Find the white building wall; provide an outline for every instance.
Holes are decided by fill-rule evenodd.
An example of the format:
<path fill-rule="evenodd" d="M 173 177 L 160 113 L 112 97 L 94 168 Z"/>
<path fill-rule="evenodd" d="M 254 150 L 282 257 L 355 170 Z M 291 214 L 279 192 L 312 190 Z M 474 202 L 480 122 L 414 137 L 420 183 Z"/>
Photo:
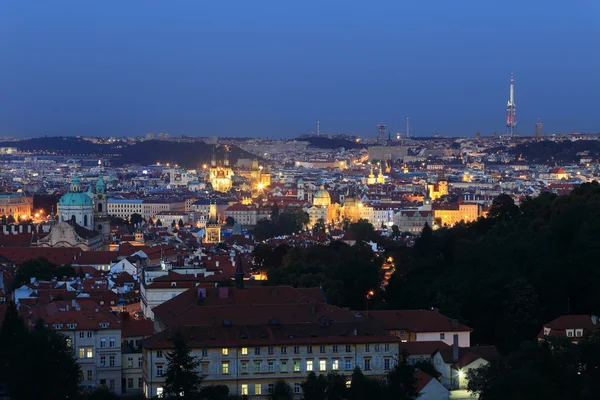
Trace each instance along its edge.
<path fill-rule="evenodd" d="M 418 400 L 449 400 L 449 392 L 440 382 L 435 379 L 432 379 L 419 393 Z"/>
<path fill-rule="evenodd" d="M 453 337 L 455 334 L 458 335 L 458 343 L 459 347 L 470 347 L 470 332 L 454 332 L 451 331 L 447 332 L 436 332 L 420 333 L 416 333 L 416 341 L 420 342 L 431 341 L 441 341 L 449 345 L 453 345 Z"/>

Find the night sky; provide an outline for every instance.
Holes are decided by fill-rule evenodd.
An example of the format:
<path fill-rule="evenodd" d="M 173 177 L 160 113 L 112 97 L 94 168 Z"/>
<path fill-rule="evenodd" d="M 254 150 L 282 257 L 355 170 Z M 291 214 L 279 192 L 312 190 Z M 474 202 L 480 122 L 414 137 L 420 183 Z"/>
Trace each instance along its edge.
<path fill-rule="evenodd" d="M 405 118 L 409 115 L 414 135 L 467 135 L 503 133 L 510 73 L 515 73 L 518 133 L 530 135 L 539 116 L 546 132 L 600 132 L 600 3 L 596 0 L 581 1 L 527 0 L 331 1 L 234 0 L 88 1 L 5 1 L 0 2 L 0 135 L 16 136 L 61 135 L 130 136 L 166 132 L 172 135 L 291 137 L 316 130 L 316 120 L 321 120 L 321 132 L 375 135 L 377 122 L 387 123 L 392 132 L 404 131 Z"/>

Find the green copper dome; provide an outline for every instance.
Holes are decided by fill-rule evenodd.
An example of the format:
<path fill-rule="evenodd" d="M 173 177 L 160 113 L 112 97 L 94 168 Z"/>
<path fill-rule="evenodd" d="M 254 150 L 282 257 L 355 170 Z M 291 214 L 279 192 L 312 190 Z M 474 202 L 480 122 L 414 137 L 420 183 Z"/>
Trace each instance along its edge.
<path fill-rule="evenodd" d="M 92 200 L 86 193 L 76 192 L 68 192 L 59 199 L 59 205 L 68 206 L 85 206 L 92 205 Z"/>

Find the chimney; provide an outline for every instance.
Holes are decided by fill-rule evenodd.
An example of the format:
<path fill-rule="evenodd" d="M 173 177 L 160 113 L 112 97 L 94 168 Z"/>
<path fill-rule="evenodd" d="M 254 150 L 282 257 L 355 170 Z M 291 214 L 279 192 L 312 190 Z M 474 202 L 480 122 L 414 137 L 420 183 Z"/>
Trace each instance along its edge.
<path fill-rule="evenodd" d="M 459 361 L 459 348 L 458 344 L 459 338 L 458 334 L 454 334 L 453 337 L 453 341 L 452 354 L 453 354 L 452 358 L 455 363 Z"/>
<path fill-rule="evenodd" d="M 204 295 L 202 289 L 199 288 L 197 291 L 197 304 L 198 306 L 202 306 L 204 303 Z"/>
<path fill-rule="evenodd" d="M 592 324 L 595 326 L 597 324 L 598 320 L 598 316 L 597 315 L 593 315 L 591 316 Z"/>

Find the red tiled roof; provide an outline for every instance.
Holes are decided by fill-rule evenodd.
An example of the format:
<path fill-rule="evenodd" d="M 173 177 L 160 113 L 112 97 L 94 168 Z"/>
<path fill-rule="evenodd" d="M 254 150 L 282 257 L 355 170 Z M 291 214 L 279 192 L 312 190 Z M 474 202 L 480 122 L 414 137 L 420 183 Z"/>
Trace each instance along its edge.
<path fill-rule="evenodd" d="M 583 336 L 586 336 L 594 330 L 600 330 L 600 326 L 596 318 L 596 323 L 592 320 L 592 316 L 586 315 L 563 315 L 544 325 L 538 335 L 538 338 L 542 338 L 546 336 L 566 336 L 566 330 L 570 329 L 574 330 L 579 329 L 583 329 L 584 333 Z M 577 337 L 574 332 L 573 339 L 580 338 L 582 337 Z M 549 332 L 545 333 L 549 328 Z"/>
<path fill-rule="evenodd" d="M 369 318 L 384 329 L 388 330 L 406 330 L 414 332 L 459 332 L 463 331 L 470 332 L 472 329 L 435 311 L 423 310 L 396 310 L 382 311 L 377 310 L 369 312 Z"/>
<path fill-rule="evenodd" d="M 357 343 L 395 343 L 396 339 L 388 335 L 383 331 L 365 322 L 332 322 L 325 326 L 318 323 L 293 323 L 267 324 L 236 326 L 225 326 L 221 324 L 214 326 L 181 326 L 163 331 L 143 341 L 144 349 L 167 349 L 173 347 L 172 339 L 176 330 L 181 332 L 187 345 L 191 348 L 252 346 L 298 344 Z"/>
<path fill-rule="evenodd" d="M 40 257 L 46 258 L 50 262 L 57 265 L 63 265 L 72 263 L 75 258 L 85 252 L 79 248 L 55 248 L 33 247 L 14 247 L 12 248 L 0 248 L 0 256 L 1 256 L 11 261 L 17 265 L 21 265 L 23 262 Z"/>
<path fill-rule="evenodd" d="M 141 337 L 146 337 L 150 336 L 154 334 L 154 324 L 152 320 L 140 320 L 129 318 L 125 318 L 127 319 L 122 320 L 122 338 Z"/>
<path fill-rule="evenodd" d="M 399 349 L 400 353 L 406 352 L 410 356 L 430 356 L 436 352 L 436 351 L 445 349 L 451 346 L 441 341 L 416 341 L 414 342 L 400 342 Z"/>
<path fill-rule="evenodd" d="M 114 261 L 116 261 L 118 256 L 118 252 L 114 251 L 85 251 L 74 260 L 74 264 L 89 265 L 103 265 L 110 264 Z"/>
<path fill-rule="evenodd" d="M 425 387 L 434 378 L 429 375 L 421 370 L 417 369 L 415 372 L 415 376 L 417 381 L 417 393 L 420 393 Z"/>

